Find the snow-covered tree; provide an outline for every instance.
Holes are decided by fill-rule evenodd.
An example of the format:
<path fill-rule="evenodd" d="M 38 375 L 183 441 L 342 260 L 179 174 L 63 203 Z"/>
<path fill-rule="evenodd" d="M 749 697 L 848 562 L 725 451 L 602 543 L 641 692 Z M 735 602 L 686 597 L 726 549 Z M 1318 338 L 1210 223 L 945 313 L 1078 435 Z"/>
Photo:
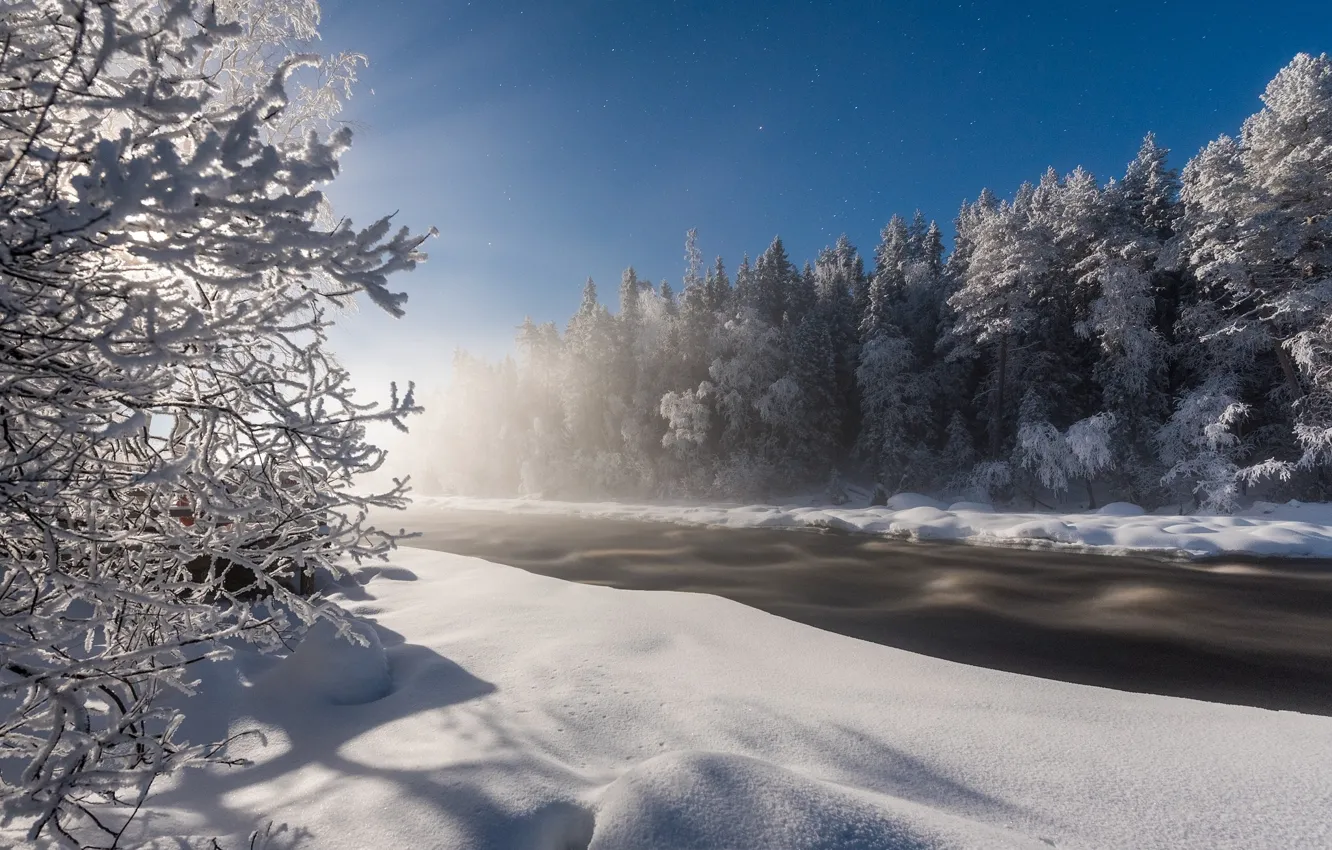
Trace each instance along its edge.
<path fill-rule="evenodd" d="M 798 398 L 798 388 L 786 378 L 788 366 L 780 329 L 765 322 L 753 309 L 742 309 L 739 315 L 718 330 L 718 353 L 710 367 L 710 380 L 715 389 L 717 413 L 721 424 L 720 447 L 723 457 L 719 475 L 722 490 L 729 495 L 753 495 L 768 490 L 779 473 L 775 451 L 777 433 L 787 419 L 786 415 Z"/>
<path fill-rule="evenodd" d="M 1178 218 L 1178 179 L 1166 164 L 1167 151 L 1148 135 L 1120 183 L 1112 183 L 1085 207 L 1081 217 L 1092 240 L 1077 268 L 1094 301 L 1076 328 L 1081 337 L 1095 339 L 1098 349 L 1093 375 L 1099 387 L 1101 409 L 1116 417 L 1113 452 L 1125 496 L 1133 501 L 1150 501 L 1163 472 L 1154 456 L 1153 435 L 1168 415 L 1169 346 L 1161 323 L 1174 323 L 1178 319 L 1177 275 L 1163 267 L 1161 260 Z"/>
<path fill-rule="evenodd" d="M 560 472 L 585 493 L 718 491 L 753 498 L 772 488 L 822 487 L 834 468 L 891 485 L 998 497 L 1036 486 L 1058 491 L 1087 482 L 1095 492 L 1152 506 L 1181 490 L 1214 508 L 1237 504 L 1254 481 L 1292 495 L 1325 489 L 1332 456 L 1332 223 L 1332 139 L 1329 59 L 1301 55 L 1277 76 L 1238 138 L 1214 141 L 1176 176 L 1164 147 L 1148 134 L 1121 179 L 1103 184 L 1082 167 L 1062 176 L 1052 168 L 1002 202 L 987 189 L 959 211 L 951 254 L 945 252 L 943 233 L 923 213 L 892 217 L 882 231 L 871 274 L 845 236 L 798 271 L 780 239 L 738 266 L 733 290 L 721 259 L 705 272 L 695 232 L 686 236 L 685 271 L 679 296 L 626 274 L 618 317 L 588 296 L 552 354 L 518 362 L 517 387 L 546 387 L 555 363 L 568 461 Z M 528 463 L 550 416 L 530 417 L 532 389 L 523 402 L 485 414 L 495 447 L 510 445 L 500 434 L 527 433 L 515 449 Z M 487 375 L 497 399 L 510 398 L 507 371 Z"/>
<path fill-rule="evenodd" d="M 614 419 L 614 405 L 607 379 L 615 352 L 614 320 L 603 304 L 599 304 L 596 284 L 590 278 L 586 281 L 580 306 L 566 327 L 563 387 L 565 418 L 570 437 L 571 459 L 578 465 L 589 468 L 601 456 L 619 451 L 618 426 Z"/>
<path fill-rule="evenodd" d="M 994 209 L 983 205 L 974 211 L 977 219 L 970 234 L 970 253 L 962 283 L 948 301 L 955 315 L 952 332 L 970 344 L 992 352 L 989 405 L 990 456 L 994 458 L 1001 456 L 1010 397 L 1010 362 L 1014 349 L 1023 344 L 1040 320 L 1038 302 L 1040 286 L 1051 267 L 1054 236 L 1033 215 L 1035 188 L 1028 184 L 1020 190 L 1013 204 L 1003 203 Z"/>
<path fill-rule="evenodd" d="M 1316 355 L 1332 300 L 1332 228 L 1328 208 L 1332 190 L 1332 59 L 1300 54 L 1271 81 L 1263 97 L 1265 107 L 1246 121 L 1239 139 L 1223 138 L 1213 143 L 1185 169 L 1183 191 L 1188 260 L 1195 274 L 1214 292 L 1224 311 L 1210 333 L 1243 338 L 1245 347 L 1259 356 L 1248 370 L 1251 380 L 1266 381 L 1251 374 L 1271 363 L 1280 376 L 1275 399 L 1306 450 L 1301 459 L 1306 466 L 1320 465 L 1319 434 L 1329 426 L 1317 413 L 1326 407 L 1318 398 L 1305 399 L 1311 389 L 1318 396 L 1328 391 L 1315 381 L 1326 376 Z"/>
<path fill-rule="evenodd" d="M 704 282 L 707 308 L 714 313 L 722 312 L 730 305 L 734 294 L 725 267 L 722 257 L 718 256 L 715 261 L 713 268 L 709 270 Z"/>
<path fill-rule="evenodd" d="M 831 332 L 824 315 L 811 309 L 788 334 L 789 365 L 787 379 L 795 392 L 785 404 L 780 417 L 770 417 L 770 423 L 780 426 L 785 444 L 778 449 L 788 461 L 786 476 L 789 483 L 798 484 L 820 477 L 834 461 L 841 431 L 841 409 L 837 406 L 836 361 Z"/>
<path fill-rule="evenodd" d="M 951 414 L 945 433 L 945 441 L 943 449 L 940 453 L 938 466 L 936 470 L 936 489 L 946 492 L 961 490 L 977 459 L 974 443 L 965 419 L 960 411 L 954 410 Z"/>
<path fill-rule="evenodd" d="M 1157 435 L 1162 459 L 1168 466 L 1163 483 L 1177 485 L 1187 498 L 1195 498 L 1202 509 L 1210 512 L 1229 513 L 1237 507 L 1244 471 L 1241 464 L 1247 452 L 1237 428 L 1249 412 L 1248 406 L 1237 400 L 1232 379 L 1221 376 L 1192 391 L 1180 401 L 1174 414 Z"/>
<path fill-rule="evenodd" d="M 894 215 L 881 231 L 881 240 L 875 251 L 875 271 L 869 283 L 869 302 L 866 313 L 861 316 L 862 329 L 898 319 L 893 308 L 905 300 L 906 278 L 906 269 L 910 256 L 910 237 L 906 223 L 900 216 Z"/>
<path fill-rule="evenodd" d="M 568 474 L 569 440 L 562 401 L 563 357 L 563 342 L 553 322 L 537 325 L 528 317 L 520 328 L 517 341 L 519 360 L 515 371 L 512 403 L 522 435 L 528 437 L 520 452 L 520 487 L 523 494 L 553 496 L 561 491 Z M 512 453 L 500 452 L 501 457 Z"/>
<path fill-rule="evenodd" d="M 364 524 L 369 507 L 401 505 L 405 487 L 371 498 L 352 492 L 353 475 L 377 468 L 384 455 L 364 439 L 368 421 L 394 422 L 417 410 L 410 391 L 381 412 L 359 401 L 325 345 L 329 303 L 361 294 L 396 316 L 406 298 L 388 289 L 387 276 L 416 264 L 421 238 L 381 221 L 366 229 L 318 223 L 325 204 L 319 186 L 333 178 L 351 133 L 304 126 L 325 107 L 291 99 L 290 75 L 321 60 L 284 51 L 288 44 L 246 42 L 247 33 L 266 32 L 246 5 L 188 1 L 143 4 L 66 0 L 34 0 L 0 10 L 0 78 L 4 79 L 0 128 L 0 484 L 0 741 L 0 793 L 6 813 L 32 825 L 29 835 L 72 845 L 113 839 L 122 819 L 115 807 L 140 803 L 157 774 L 213 751 L 177 739 L 179 715 L 163 706 L 162 693 L 191 686 L 190 664 L 224 655 L 228 638 L 279 645 L 286 627 L 337 616 L 335 609 L 295 593 L 314 571 L 338 572 L 342 559 L 381 556 L 394 541 Z M 275 58 L 261 84 L 249 84 L 262 64 L 235 59 L 247 49 Z M 239 74 L 220 86 L 218 63 L 233 62 Z M 255 592 L 281 601 L 256 609 L 247 600 Z M 158 417 L 172 425 L 167 439 L 152 424 Z"/>
<path fill-rule="evenodd" d="M 839 416 L 840 433 L 836 435 L 836 452 L 841 463 L 854 444 L 859 428 L 859 407 L 858 388 L 855 372 L 859 363 L 859 340 L 856 295 L 867 288 L 863 260 L 844 234 L 832 247 L 821 251 L 814 265 L 813 276 L 817 304 L 815 308 L 828 332 L 833 354 L 833 404 Z"/>
<path fill-rule="evenodd" d="M 712 387 L 705 381 L 697 391 L 692 389 L 681 392 L 670 392 L 663 396 L 660 407 L 661 415 L 668 421 L 667 432 L 662 441 L 666 448 L 675 450 L 687 457 L 695 457 L 700 448 L 708 443 L 711 424 L 710 410 L 705 400 Z"/>
<path fill-rule="evenodd" d="M 1264 108 L 1245 122 L 1242 133 L 1243 165 L 1251 188 L 1236 251 L 1245 271 L 1226 276 L 1234 293 L 1247 295 L 1255 316 L 1266 325 L 1277 343 L 1276 352 L 1294 403 L 1295 432 L 1303 451 L 1299 464 L 1324 471 L 1332 460 L 1332 415 L 1332 373 L 1327 355 L 1332 336 L 1332 203 L 1332 57 L 1300 54 L 1271 81 L 1263 97 Z"/>
<path fill-rule="evenodd" d="M 1024 422 L 1019 430 L 1016 449 L 1018 464 L 1032 472 L 1041 485 L 1057 494 L 1068 490 L 1073 481 L 1081 480 L 1086 482 L 1090 493 L 1090 481 L 1100 472 L 1113 464 L 1111 433 L 1116 421 L 1112 414 L 1102 413 L 1074 423 L 1065 431 L 1061 431 L 1046 420 Z M 1093 497 L 1091 507 L 1095 507 Z"/>
<path fill-rule="evenodd" d="M 780 326 L 787 309 L 792 290 L 799 284 L 800 274 L 790 260 L 780 236 L 777 236 L 763 253 L 756 259 L 752 272 L 752 281 L 747 290 L 747 300 L 742 301 L 742 305 L 753 309 L 759 318 L 775 326 Z M 792 317 L 795 321 L 800 317 Z"/>
<path fill-rule="evenodd" d="M 927 454 L 920 438 L 921 428 L 929 421 L 928 392 L 924 376 L 916 367 L 910 343 L 894 325 L 887 324 L 871 330 L 862 348 L 856 376 L 860 386 L 861 415 L 860 452 L 880 481 L 899 490 L 921 474 L 921 461 Z"/>

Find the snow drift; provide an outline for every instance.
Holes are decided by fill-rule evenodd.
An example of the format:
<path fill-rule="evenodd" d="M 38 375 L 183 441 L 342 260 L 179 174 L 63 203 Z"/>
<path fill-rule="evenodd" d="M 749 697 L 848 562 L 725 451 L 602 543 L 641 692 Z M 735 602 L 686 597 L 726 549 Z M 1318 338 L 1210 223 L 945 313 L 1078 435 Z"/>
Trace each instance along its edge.
<path fill-rule="evenodd" d="M 192 736 L 259 729 L 234 741 L 228 753 L 252 759 L 252 766 L 190 771 L 163 785 L 134 825 L 130 845 L 207 846 L 208 835 L 239 849 L 255 824 L 276 823 L 269 847 L 588 850 L 832 848 L 1230 848 L 1327 846 L 1332 835 L 1326 813 L 1332 800 L 1332 719 L 1104 690 L 959 665 L 823 632 L 708 595 L 633 592 L 571 584 L 474 559 L 403 549 L 391 569 L 362 571 L 338 596 L 380 640 L 345 652 L 329 632 L 315 631 L 285 659 L 247 656 L 208 669 L 199 696 L 188 701 Z M 352 701 L 327 686 L 341 677 L 355 682 Z M 295 696 L 281 682 L 324 682 Z"/>

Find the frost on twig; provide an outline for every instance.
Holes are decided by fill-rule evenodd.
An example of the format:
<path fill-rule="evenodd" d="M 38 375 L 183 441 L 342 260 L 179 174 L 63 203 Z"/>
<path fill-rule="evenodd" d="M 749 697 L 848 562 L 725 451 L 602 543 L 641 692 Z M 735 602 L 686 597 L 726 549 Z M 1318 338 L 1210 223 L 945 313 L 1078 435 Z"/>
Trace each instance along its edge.
<path fill-rule="evenodd" d="M 294 593 L 302 577 L 387 553 L 396 538 L 365 523 L 371 507 L 403 505 L 406 485 L 370 497 L 351 491 L 354 475 L 378 468 L 385 454 L 365 441 L 368 422 L 401 423 L 418 410 L 411 389 L 384 409 L 360 401 L 325 345 L 330 305 L 360 293 L 397 315 L 406 297 L 390 290 L 387 276 L 419 263 L 421 237 L 381 220 L 366 229 L 320 223 L 327 206 L 319 186 L 333 178 L 351 133 L 325 126 L 334 104 L 317 78 L 288 91 L 299 65 L 319 76 L 329 66 L 291 51 L 318 18 L 314 3 L 256 5 L 218 4 L 179 0 L 153 4 L 36 0 L 0 11 L 0 532 L 0 796 L 6 818 L 30 825 L 29 836 L 68 845 L 111 845 L 161 772 L 217 751 L 177 739 L 180 715 L 159 698 L 168 690 L 190 692 L 194 664 L 222 656 L 224 640 L 279 647 L 284 629 L 339 615 L 335 606 Z M 257 594 L 277 598 L 260 612 L 249 601 Z"/>

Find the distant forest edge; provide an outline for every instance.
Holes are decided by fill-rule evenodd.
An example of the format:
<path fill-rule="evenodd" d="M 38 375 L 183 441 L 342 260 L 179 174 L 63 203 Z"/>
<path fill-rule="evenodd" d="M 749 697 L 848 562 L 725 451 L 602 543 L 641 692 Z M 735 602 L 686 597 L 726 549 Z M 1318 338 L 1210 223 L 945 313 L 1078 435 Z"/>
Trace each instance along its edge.
<path fill-rule="evenodd" d="M 753 262 L 746 256 L 731 275 L 720 257 L 708 268 L 690 231 L 682 289 L 641 281 L 630 267 L 621 278 L 617 315 L 601 304 L 591 279 L 567 328 L 527 321 L 519 331 L 517 356 L 494 364 L 458 352 L 452 383 L 412 439 L 418 491 L 558 497 L 770 497 L 835 482 L 843 475 L 881 482 L 885 488 L 1002 502 L 1113 501 L 1229 512 L 1247 497 L 1329 499 L 1332 487 L 1332 60 L 1300 54 L 1274 78 L 1238 138 L 1220 137 L 1176 172 L 1151 134 L 1121 178 L 1104 184 L 1080 168 L 1062 178 L 1052 169 L 1005 201 L 986 190 L 960 210 L 951 254 L 934 222 L 893 216 L 874 251 L 872 272 L 845 236 L 798 269 L 778 238 Z"/>

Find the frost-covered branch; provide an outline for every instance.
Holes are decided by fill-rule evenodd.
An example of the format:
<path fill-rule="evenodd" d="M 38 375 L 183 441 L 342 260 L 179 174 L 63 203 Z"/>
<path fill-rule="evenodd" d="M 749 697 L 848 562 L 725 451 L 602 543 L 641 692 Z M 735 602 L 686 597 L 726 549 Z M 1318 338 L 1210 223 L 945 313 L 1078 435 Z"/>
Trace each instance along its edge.
<path fill-rule="evenodd" d="M 384 408 L 360 401 L 326 346 L 328 290 L 360 294 L 395 315 L 406 299 L 389 288 L 389 276 L 419 263 L 422 237 L 380 221 L 365 229 L 323 223 L 323 184 L 334 178 L 350 132 L 319 125 L 336 111 L 325 95 L 289 89 L 296 69 L 322 60 L 288 52 L 318 19 L 314 4 L 248 6 L 177 0 L 155 3 L 37 0 L 0 11 L 0 209 L 0 620 L 0 754 L 4 811 L 30 824 L 30 834 L 73 846 L 113 836 L 160 772 L 211 753 L 206 743 L 177 740 L 178 717 L 159 697 L 192 686 L 190 667 L 222 656 L 225 639 L 279 647 L 283 631 L 339 612 L 304 593 L 306 577 L 352 560 L 383 556 L 395 539 L 365 523 L 370 508 L 403 504 L 405 485 L 368 497 L 351 490 L 355 475 L 379 468 L 385 454 L 364 439 L 368 422 L 400 422 L 419 410 L 410 391 Z M 272 600 L 260 614 L 251 603 L 260 594 Z"/>

